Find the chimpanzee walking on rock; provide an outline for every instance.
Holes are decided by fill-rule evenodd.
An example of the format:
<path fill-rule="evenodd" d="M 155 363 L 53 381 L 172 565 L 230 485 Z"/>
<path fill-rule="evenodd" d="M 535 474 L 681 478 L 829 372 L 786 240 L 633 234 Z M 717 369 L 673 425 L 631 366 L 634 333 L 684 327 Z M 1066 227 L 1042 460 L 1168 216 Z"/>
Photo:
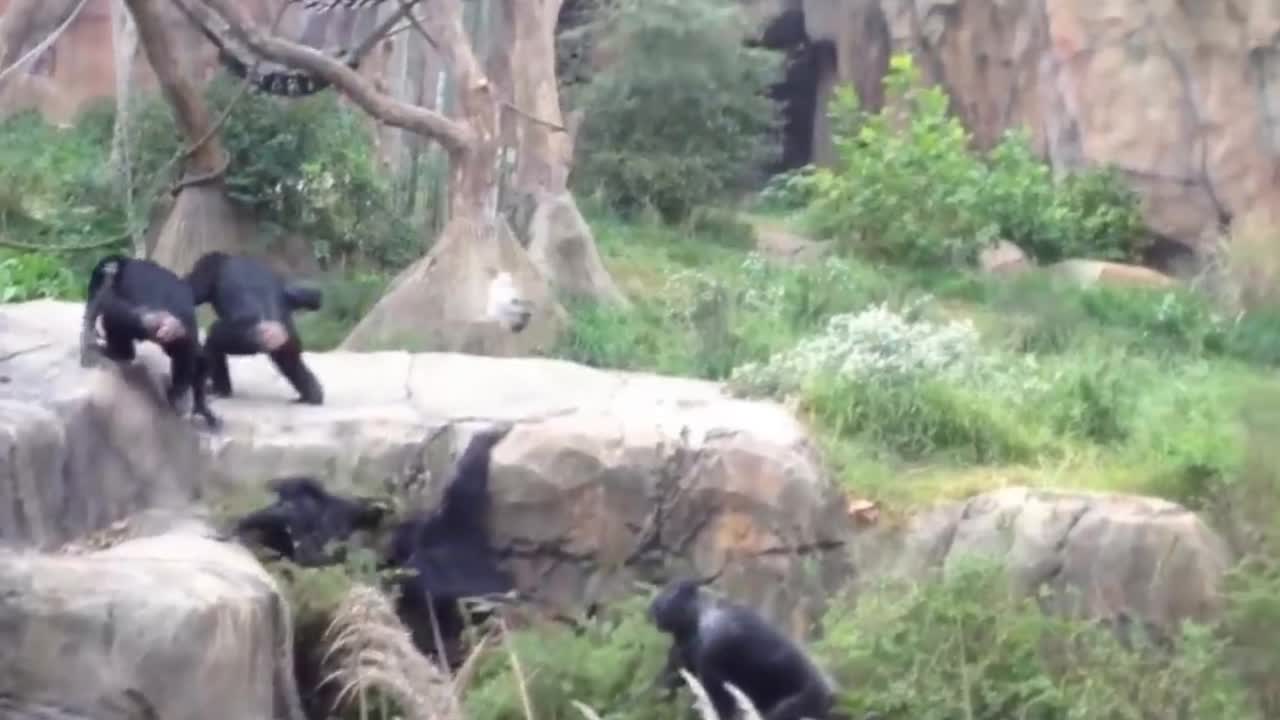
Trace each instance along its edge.
<path fill-rule="evenodd" d="M 227 356 L 266 353 L 280 372 L 299 393 L 301 402 L 317 405 L 323 404 L 323 390 L 318 380 L 302 360 L 303 347 L 291 317 L 294 310 L 318 310 L 322 303 L 322 293 L 317 289 L 288 284 L 263 262 L 253 258 L 214 251 L 206 254 L 197 261 L 186 278 L 193 292 L 196 305 L 212 303 L 218 318 L 210 328 L 204 344 L 213 393 L 228 398 L 232 392 Z"/>

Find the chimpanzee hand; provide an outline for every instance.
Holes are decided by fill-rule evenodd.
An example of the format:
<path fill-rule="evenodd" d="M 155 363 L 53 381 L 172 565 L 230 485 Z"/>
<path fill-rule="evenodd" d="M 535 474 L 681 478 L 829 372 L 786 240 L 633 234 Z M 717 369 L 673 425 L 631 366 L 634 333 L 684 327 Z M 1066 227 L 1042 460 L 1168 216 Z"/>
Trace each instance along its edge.
<path fill-rule="evenodd" d="M 143 326 L 155 341 L 162 344 L 167 344 L 184 337 L 186 333 L 183 324 L 170 313 L 162 311 L 145 311 L 142 316 Z"/>
<path fill-rule="evenodd" d="M 259 344 L 266 353 L 275 352 L 289 341 L 289 333 L 282 323 L 273 321 L 264 321 L 255 326 Z"/>

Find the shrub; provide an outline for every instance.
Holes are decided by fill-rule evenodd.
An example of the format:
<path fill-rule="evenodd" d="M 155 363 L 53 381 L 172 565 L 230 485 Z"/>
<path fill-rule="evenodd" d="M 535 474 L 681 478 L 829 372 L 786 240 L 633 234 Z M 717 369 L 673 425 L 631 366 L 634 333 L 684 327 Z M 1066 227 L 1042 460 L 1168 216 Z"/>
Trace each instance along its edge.
<path fill-rule="evenodd" d="M 1015 595 L 999 566 L 987 558 L 967 557 L 952 564 L 939 580 L 901 588 L 885 584 L 852 603 L 836 603 L 824 622 L 825 634 L 817 649 L 843 685 L 841 704 L 851 717 L 999 720 L 1016 717 L 1044 720 L 1130 717 L 1261 718 L 1228 664 L 1228 647 L 1207 628 L 1186 624 L 1178 640 L 1178 652 L 1163 656 L 1146 649 L 1128 650 L 1104 627 L 1042 614 L 1033 599 Z"/>
<path fill-rule="evenodd" d="M 0 255 L 0 302 L 19 302 L 46 298 L 55 299 L 82 299 L 88 278 L 82 279 L 55 256 L 38 253 L 8 256 Z"/>
<path fill-rule="evenodd" d="M 611 61 L 569 99 L 585 112 L 574 184 L 584 192 L 599 192 L 610 206 L 629 215 L 650 206 L 669 222 L 685 218 L 694 207 L 719 201 L 777 148 L 770 136 L 777 124 L 777 109 L 767 95 L 768 86 L 779 77 L 781 57 L 772 51 L 744 47 L 741 39 L 747 35 L 742 9 L 728 0 L 622 0 L 597 13 L 598 43 L 609 48 Z"/>
<path fill-rule="evenodd" d="M 358 111 L 343 107 L 332 93 L 287 100 L 251 93 L 237 101 L 220 133 L 231 158 L 226 180 L 229 196 L 263 220 L 268 231 L 297 233 L 310 239 L 318 260 L 327 265 L 362 259 L 384 266 L 402 266 L 422 252 L 418 233 L 392 207 L 390 186 L 375 158 L 369 128 Z M 0 127 L 0 216 L 10 237 L 31 244 L 70 245 L 118 238 L 121 247 L 166 191 L 176 169 L 168 165 L 182 142 L 164 98 L 157 95 L 141 99 L 133 110 L 128 141 L 133 184 L 122 183 L 108 162 L 114 119 L 114 104 L 105 101 L 90 107 L 69 130 L 53 128 L 32 112 L 9 118 Z M 227 107 L 238 91 L 238 84 L 223 76 L 211 83 L 207 95 L 215 112 Z"/>
<path fill-rule="evenodd" d="M 1111 173 L 1090 171 L 1068 177 L 1056 184 L 1048 167 L 1035 156 L 1025 132 L 1009 132 L 985 160 L 970 149 L 971 138 L 959 120 L 948 113 L 948 96 L 939 86 L 923 87 L 910 55 L 896 55 L 885 80 L 886 107 L 875 114 L 863 111 L 852 88 L 838 90 L 832 108 L 837 165 L 786 179 L 785 186 L 788 198 L 812 198 L 806 221 L 817 234 L 837 240 L 847 249 L 907 265 L 932 266 L 972 262 L 983 247 L 1000 238 L 1017 244 L 1038 260 L 1053 261 L 1072 254 L 1122 259 L 1134 252 L 1142 227 L 1136 196 Z"/>
<path fill-rule="evenodd" d="M 607 618 L 589 621 L 581 635 L 559 626 L 544 625 L 511 634 L 512 651 L 519 662 L 530 702 L 540 720 L 581 720 L 582 716 L 572 705 L 573 701 L 582 702 L 610 720 L 655 720 L 672 717 L 676 709 L 669 703 L 660 702 L 648 689 L 665 659 L 667 640 L 652 627 L 645 614 L 645 598 L 636 596 L 610 609 Z M 481 661 L 465 701 L 468 719 L 476 720 L 526 720 L 518 682 L 508 653 L 498 649 L 487 654 Z"/>
<path fill-rule="evenodd" d="M 836 315 L 830 318 L 824 331 L 760 363 L 747 363 L 733 370 L 731 385 L 742 393 L 798 394 L 825 425 L 838 434 L 860 435 L 905 457 L 921 457 L 940 451 L 958 451 L 978 461 L 1025 458 L 1035 443 L 1020 426 L 1016 414 L 1018 397 L 1035 388 L 1029 367 L 985 351 L 976 330 L 968 320 L 941 324 L 908 318 L 914 307 L 901 314 L 879 305 L 855 314 Z"/>

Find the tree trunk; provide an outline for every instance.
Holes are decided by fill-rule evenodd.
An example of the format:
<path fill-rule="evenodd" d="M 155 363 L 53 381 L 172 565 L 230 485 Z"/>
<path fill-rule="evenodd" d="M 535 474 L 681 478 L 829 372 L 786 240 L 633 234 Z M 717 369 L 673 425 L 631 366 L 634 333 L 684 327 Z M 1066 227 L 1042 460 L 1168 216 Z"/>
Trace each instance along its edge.
<path fill-rule="evenodd" d="M 129 182 L 128 136 L 130 125 L 130 106 L 133 68 L 138 42 L 136 29 L 124 0 L 111 0 L 111 14 L 115 92 L 115 113 L 110 160 L 111 167 L 124 181 Z"/>
<path fill-rule="evenodd" d="M 450 67 L 459 120 L 471 129 L 471 142 L 449 149 L 448 220 L 428 255 L 400 274 L 386 293 L 341 344 L 346 350 L 405 349 L 413 351 L 451 351 L 493 355 L 522 355 L 538 349 L 550 349 L 567 318 L 538 269 L 533 265 L 497 212 L 497 164 L 501 146 L 498 133 L 499 101 L 468 40 L 459 3 L 449 2 L 435 5 L 429 31 Z M 536 307 L 530 326 L 516 335 L 484 316 L 491 283 L 501 273 L 509 273 L 521 296 Z M 420 322 L 423 317 L 434 318 L 429 325 Z"/>
<path fill-rule="evenodd" d="M 187 272 L 201 255 L 214 250 L 238 252 L 235 211 L 225 194 L 223 179 L 227 157 L 213 126 L 210 114 L 201 90 L 192 82 L 166 24 L 171 16 L 164 11 L 172 9 L 162 0 L 126 0 L 137 30 L 138 37 L 164 96 L 172 109 L 179 129 L 190 151 L 183 164 L 184 183 L 150 253 L 151 259 L 181 274 Z"/>
<path fill-rule="evenodd" d="M 115 111 L 109 167 L 122 189 L 122 198 L 127 210 L 127 221 L 130 227 L 135 227 L 134 182 L 130 143 L 132 86 L 134 62 L 138 47 L 138 39 L 136 29 L 124 0 L 111 0 L 111 11 L 113 62 L 115 81 Z M 134 256 L 144 256 L 147 251 L 144 231 L 137 230 L 133 239 Z"/>
<path fill-rule="evenodd" d="M 517 159 L 512 200 L 506 212 L 521 243 L 527 247 L 532 260 L 559 293 L 569 297 L 626 305 L 630 304 L 603 264 L 591 231 L 567 187 L 580 115 L 574 115 L 566 122 L 561 110 L 556 72 L 556 27 L 563 0 L 503 0 L 514 34 L 511 70 L 512 92 L 517 119 Z"/>

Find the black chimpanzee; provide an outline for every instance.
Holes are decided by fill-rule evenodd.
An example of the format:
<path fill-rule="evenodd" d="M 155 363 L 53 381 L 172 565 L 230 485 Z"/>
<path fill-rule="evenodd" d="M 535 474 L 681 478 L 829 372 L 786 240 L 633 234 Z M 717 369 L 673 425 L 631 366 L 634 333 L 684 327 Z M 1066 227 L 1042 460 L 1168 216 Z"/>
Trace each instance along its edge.
<path fill-rule="evenodd" d="M 464 628 L 464 619 L 458 605 L 460 599 L 508 593 L 514 588 L 511 578 L 499 568 L 496 556 L 489 543 L 488 518 L 490 505 L 489 488 L 489 465 L 492 448 L 510 432 L 511 426 L 506 424 L 475 433 L 457 462 L 438 511 L 430 515 L 420 513 L 409 517 L 394 529 L 386 564 L 409 572 L 401 579 L 396 611 L 412 632 L 415 644 L 425 655 L 437 650 L 448 659 L 451 645 L 459 639 Z M 432 615 L 446 648 L 438 648 L 431 622 Z"/>
<path fill-rule="evenodd" d="M 193 295 L 189 286 L 173 272 L 151 261 L 114 254 L 102 258 L 91 271 L 81 334 L 81 365 L 89 366 L 94 350 L 118 362 L 132 362 L 136 356 L 135 342 L 150 341 L 158 343 L 170 359 L 170 385 L 166 399 L 174 408 L 189 388 L 193 395 L 193 410 L 215 429 L 221 422 L 208 407 L 205 390 L 205 365 L 201 356 Z M 106 347 L 99 347 L 96 340 L 96 324 L 101 315 Z"/>
<path fill-rule="evenodd" d="M 295 310 L 318 310 L 323 302 L 320 290 L 286 283 L 269 267 L 259 259 L 216 251 L 202 255 L 186 278 L 193 292 L 196 305 L 212 303 L 218 318 L 210 328 L 205 340 L 205 353 L 214 394 L 228 398 L 232 392 L 227 356 L 267 353 L 277 368 L 299 394 L 301 402 L 318 405 L 323 403 L 323 388 L 302 359 L 303 347 L 291 317 Z"/>
<path fill-rule="evenodd" d="M 834 702 L 834 690 L 826 677 L 799 647 L 751 608 L 729 601 L 711 597 L 700 587 L 701 581 L 685 579 L 669 583 L 652 602 L 649 615 L 658 629 L 673 636 L 673 644 L 660 680 L 672 692 L 679 682 L 679 669 L 685 669 L 697 678 L 710 697 L 719 717 L 726 719 L 736 716 L 736 703 L 724 685 L 730 682 L 752 700 L 764 720 L 825 720 L 831 716 Z"/>
<path fill-rule="evenodd" d="M 345 541 L 356 531 L 375 531 L 389 508 L 372 501 L 342 497 L 328 493 L 313 477 L 293 476 L 273 480 L 269 485 L 278 498 L 272 505 L 249 514 L 236 523 L 235 535 L 243 539 L 253 538 L 279 555 L 303 566 L 314 567 L 339 562 L 344 554 L 341 549 L 331 550 L 328 543 Z"/>

